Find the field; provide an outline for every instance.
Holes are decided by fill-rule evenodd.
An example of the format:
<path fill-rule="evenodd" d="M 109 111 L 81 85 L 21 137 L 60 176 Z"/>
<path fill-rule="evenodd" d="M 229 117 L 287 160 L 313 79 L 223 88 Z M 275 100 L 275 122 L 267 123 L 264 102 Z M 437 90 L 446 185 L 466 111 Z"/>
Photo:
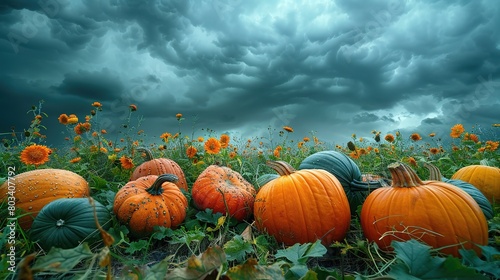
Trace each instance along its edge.
<path fill-rule="evenodd" d="M 399 161 L 410 167 L 423 180 L 427 180 L 431 174 L 426 164 L 432 164 L 448 179 L 463 167 L 473 165 L 500 167 L 499 137 L 500 124 L 483 124 L 483 129 L 465 128 L 460 124 L 450 127 L 448 139 L 438 139 L 433 135 L 390 133 L 372 130 L 370 139 L 354 136 L 345 144 L 329 143 L 311 133 L 297 141 L 292 127 L 269 128 L 269 136 L 257 139 L 239 139 L 210 130 L 193 131 L 191 135 L 180 134 L 181 128 L 191 122 L 180 113 L 171 117 L 177 119 L 179 127 L 165 133 L 153 144 L 146 144 L 147 132 L 141 130 L 138 106 L 129 105 L 129 118 L 121 127 L 120 137 L 111 139 L 102 127 L 100 116 L 105 108 L 98 102 L 90 103 L 88 116 L 73 116 L 62 111 L 59 120 L 61 126 L 66 128 L 65 147 L 50 148 L 51 139 L 45 137 L 44 114 L 40 107 L 32 107 L 33 120 L 22 133 L 2 132 L 0 180 L 7 183 L 10 177 L 24 172 L 51 168 L 68 170 L 80 175 L 88 182 L 93 203 L 99 203 L 111 213 L 110 218 L 98 226 L 97 238 L 86 240 L 75 247 L 65 249 L 43 246 L 44 240 L 33 240 L 31 230 L 24 229 L 9 216 L 10 205 L 6 199 L 1 203 L 0 240 L 2 247 L 0 274 L 2 279 L 234 279 L 493 279 L 500 276 L 500 204 L 492 203 L 492 217 L 487 220 L 487 244 L 480 247 L 481 257 L 472 249 L 461 249 L 458 256 L 447 255 L 415 239 L 394 241 L 392 251 L 383 250 L 376 244 L 367 240 L 360 222 L 362 205 L 350 208 L 350 221 L 347 233 L 342 239 L 326 244 L 316 241 L 285 245 L 257 227 L 252 213 L 241 219 L 196 206 L 191 191 L 194 183 L 206 168 L 213 165 L 228 167 L 239 174 L 258 191 L 269 181 L 269 174 L 277 174 L 266 162 L 282 160 L 298 171 L 302 162 L 309 156 L 322 151 L 334 151 L 345 155 L 352 160 L 366 179 L 388 186 L 393 183 L 389 165 Z M 185 217 L 174 227 L 155 227 L 153 232 L 148 234 L 133 234 L 129 226 L 119 221 L 113 211 L 116 194 L 128 183 L 135 169 L 152 156 L 156 159 L 165 158 L 175 161 L 184 173 L 188 190 L 183 191 L 188 206 Z M 16 208 L 16 219 L 28 215 Z M 462 228 L 475 232 L 473 225 L 461 224 Z M 317 221 L 330 217 L 305 217 Z"/>

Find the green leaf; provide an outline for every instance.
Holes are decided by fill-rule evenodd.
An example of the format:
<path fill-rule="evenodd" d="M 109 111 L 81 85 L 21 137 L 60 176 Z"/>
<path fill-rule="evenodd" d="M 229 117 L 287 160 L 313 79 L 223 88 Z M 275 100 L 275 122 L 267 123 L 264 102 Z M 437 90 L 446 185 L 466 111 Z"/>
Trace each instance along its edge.
<path fill-rule="evenodd" d="M 282 274 L 281 269 L 277 266 L 264 266 L 258 265 L 256 259 L 250 258 L 245 263 L 230 268 L 226 274 L 231 280 L 251 280 L 255 279 L 272 280 L 278 280 L 285 279 Z"/>
<path fill-rule="evenodd" d="M 211 276 L 215 277 L 218 273 L 217 274 L 218 269 L 223 267 L 226 262 L 226 256 L 222 248 L 218 247 L 209 247 L 206 251 L 202 253 L 201 258 L 193 255 L 187 260 L 187 266 L 182 268 L 180 267 L 174 269 L 167 274 L 166 276 L 158 279 L 214 279 L 216 278 L 206 278 L 207 276 Z"/>
<path fill-rule="evenodd" d="M 125 251 L 130 254 L 132 254 L 138 251 L 144 250 L 144 249 L 148 248 L 149 242 L 145 240 L 140 240 L 138 241 L 131 242 L 130 241 L 129 246 Z"/>
<path fill-rule="evenodd" d="M 74 248 L 69 249 L 51 248 L 47 255 L 37 258 L 35 263 L 32 268 L 33 271 L 35 271 L 67 272 L 71 270 L 84 259 L 91 258 L 93 255 L 87 243 L 83 243 L 78 246 Z"/>
<path fill-rule="evenodd" d="M 202 213 L 201 211 L 196 214 L 196 218 L 201 221 L 204 222 L 211 223 L 209 224 L 217 225 L 218 222 L 220 217 L 223 216 L 221 213 L 211 213 L 214 211 L 211 209 L 205 209 L 204 213 L 203 211 Z"/>
<path fill-rule="evenodd" d="M 232 261 L 235 260 L 239 262 L 243 262 L 246 258 L 246 254 L 254 252 L 254 250 L 251 244 L 247 241 L 245 241 L 241 235 L 235 235 L 233 238 L 224 245 L 224 248 L 227 258 L 228 261 Z"/>
<path fill-rule="evenodd" d="M 175 255 L 170 255 L 165 258 L 156 264 L 150 267 L 147 271 L 144 280 L 149 280 L 164 279 L 164 276 L 167 274 L 169 266 L 171 265 L 172 259 L 173 259 Z"/>
<path fill-rule="evenodd" d="M 394 241 L 392 245 L 396 253 L 396 257 L 402 261 L 407 265 L 408 269 L 408 273 L 417 277 L 425 273 L 430 270 L 429 264 L 433 267 L 439 266 L 445 260 L 432 260 L 430 255 L 430 251 L 431 247 L 427 245 L 421 243 L 416 240 L 412 239 L 406 242 L 400 242 Z"/>
<path fill-rule="evenodd" d="M 327 251 L 326 247 L 322 245 L 320 240 L 318 240 L 314 243 L 309 243 L 301 244 L 297 243 L 293 245 L 293 246 L 283 250 L 278 250 L 274 257 L 279 258 L 283 257 L 287 259 L 295 265 L 300 264 L 305 264 L 310 257 L 320 257 L 324 255 Z"/>
<path fill-rule="evenodd" d="M 481 246 L 483 255 L 486 260 L 479 258 L 474 250 L 470 250 L 460 249 L 459 251 L 462 257 L 462 264 L 466 266 L 471 267 L 479 271 L 485 272 L 497 277 L 500 278 L 500 252 L 493 247 L 489 246 Z M 494 258 L 495 254 L 497 257 L 497 259 Z"/>

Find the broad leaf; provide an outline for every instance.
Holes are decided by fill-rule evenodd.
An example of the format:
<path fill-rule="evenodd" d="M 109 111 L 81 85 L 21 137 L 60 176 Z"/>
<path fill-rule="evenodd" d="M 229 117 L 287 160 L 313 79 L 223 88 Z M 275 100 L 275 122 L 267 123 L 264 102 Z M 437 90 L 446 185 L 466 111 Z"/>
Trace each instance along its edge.
<path fill-rule="evenodd" d="M 83 243 L 78 246 L 74 248 L 68 249 L 54 248 L 56 247 L 51 248 L 47 255 L 43 256 L 37 258 L 35 263 L 32 268 L 33 272 L 38 271 L 67 272 L 71 270 L 84 259 L 91 258 L 93 255 L 87 243 Z"/>
<path fill-rule="evenodd" d="M 407 265 L 409 274 L 417 277 L 424 274 L 428 271 L 433 268 L 441 265 L 444 260 L 433 260 L 430 255 L 430 251 L 431 247 L 427 245 L 421 243 L 413 239 L 406 242 L 399 242 L 395 241 L 391 243 L 397 255 L 396 257 L 402 261 Z M 432 267 L 428 266 L 432 265 Z"/>
<path fill-rule="evenodd" d="M 479 258 L 474 250 L 470 250 L 460 249 L 459 251 L 462 257 L 462 264 L 475 269 L 483 272 L 488 273 L 500 279 L 500 252 L 493 247 L 486 246 L 482 246 L 482 251 L 486 261 Z M 497 257 L 496 261 L 494 258 L 495 254 Z"/>
<path fill-rule="evenodd" d="M 149 242 L 145 240 L 140 240 L 138 241 L 131 242 L 130 241 L 129 246 L 125 251 L 130 254 L 132 254 L 138 251 L 140 251 L 147 248 L 149 244 Z"/>
<path fill-rule="evenodd" d="M 285 279 L 282 274 L 280 268 L 275 266 L 262 266 L 257 264 L 257 260 L 250 258 L 244 264 L 240 265 L 230 268 L 226 274 L 231 280 L 251 280 L 256 279 L 271 280 L 275 280 Z"/>
<path fill-rule="evenodd" d="M 246 254 L 254 252 L 254 250 L 252 246 L 249 242 L 244 240 L 242 236 L 238 235 L 236 235 L 229 241 L 224 245 L 224 248 L 227 258 L 228 261 L 231 261 L 235 260 L 239 262 L 243 262 L 246 258 Z"/>
<path fill-rule="evenodd" d="M 211 209 L 205 209 L 205 211 L 201 212 L 201 211 L 196 214 L 196 218 L 200 221 L 210 223 L 214 225 L 217 225 L 219 220 L 219 218 L 223 216 L 221 213 L 211 213 L 214 211 Z"/>
<path fill-rule="evenodd" d="M 187 262 L 187 266 L 183 268 L 176 268 L 166 275 L 165 279 L 204 279 L 208 276 L 215 274 L 216 275 L 219 268 L 222 268 L 226 261 L 226 256 L 222 248 L 218 247 L 209 247 L 206 251 L 202 253 L 201 257 L 194 256 L 194 255 L 189 258 Z"/>
<path fill-rule="evenodd" d="M 174 255 L 170 255 L 172 256 L 168 256 L 161 261 L 154 265 L 150 267 L 146 273 L 144 280 L 152 280 L 163 279 L 166 274 L 167 274 L 168 270 L 169 267 L 174 257 Z"/>
<path fill-rule="evenodd" d="M 305 264 L 310 257 L 320 257 L 324 255 L 327 251 L 326 247 L 322 245 L 320 240 L 318 240 L 314 243 L 309 243 L 301 244 L 297 243 L 293 245 L 293 246 L 283 250 L 278 250 L 274 257 L 279 258 L 283 257 L 287 259 L 294 264 Z"/>

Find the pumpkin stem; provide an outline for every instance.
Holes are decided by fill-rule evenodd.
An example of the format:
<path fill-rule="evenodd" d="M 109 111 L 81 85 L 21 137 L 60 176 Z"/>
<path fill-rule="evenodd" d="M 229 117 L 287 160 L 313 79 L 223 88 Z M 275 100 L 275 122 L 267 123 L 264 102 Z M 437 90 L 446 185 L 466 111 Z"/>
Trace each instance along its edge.
<path fill-rule="evenodd" d="M 169 182 L 174 183 L 178 181 L 178 177 L 176 175 L 170 174 L 163 174 L 159 176 L 158 177 L 152 185 L 147 189 L 146 190 L 149 194 L 154 195 L 161 195 L 163 192 L 162 184 L 166 182 Z"/>
<path fill-rule="evenodd" d="M 396 162 L 389 165 L 388 168 L 391 173 L 392 177 L 392 187 L 414 187 L 419 186 L 424 184 L 412 168 L 401 162 Z"/>
<path fill-rule="evenodd" d="M 280 176 L 289 175 L 295 172 L 295 169 L 290 165 L 286 162 L 282 161 L 267 161 L 266 164 L 268 166 L 275 170 Z"/>
<path fill-rule="evenodd" d="M 442 175 L 440 171 L 435 165 L 428 163 L 424 162 L 424 166 L 428 169 L 430 173 L 429 176 L 429 180 L 440 181 L 442 181 L 443 176 Z"/>
<path fill-rule="evenodd" d="M 153 155 L 151 151 L 151 150 L 148 149 L 144 147 L 139 147 L 135 149 L 137 150 L 135 151 L 145 153 L 146 162 L 147 161 L 149 161 L 154 159 Z"/>

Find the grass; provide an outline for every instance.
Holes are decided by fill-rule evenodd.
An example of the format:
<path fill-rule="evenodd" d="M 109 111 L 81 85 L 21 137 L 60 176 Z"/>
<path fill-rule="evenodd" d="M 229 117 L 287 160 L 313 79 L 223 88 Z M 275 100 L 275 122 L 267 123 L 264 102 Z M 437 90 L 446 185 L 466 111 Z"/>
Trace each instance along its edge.
<path fill-rule="evenodd" d="M 8 169 L 14 167 L 17 174 L 38 168 L 57 168 L 70 170 L 81 175 L 89 182 L 92 197 L 111 210 L 115 193 L 127 182 L 134 168 L 144 161 L 142 153 L 135 151 L 140 147 L 148 147 L 156 158 L 169 158 L 177 162 L 184 172 L 189 186 L 193 184 L 200 173 L 211 164 L 225 165 L 238 172 L 248 181 L 258 188 L 257 179 L 264 174 L 274 173 L 265 163 L 269 160 L 284 160 L 297 169 L 303 159 L 317 151 L 334 150 L 349 155 L 364 173 L 390 178 L 386 165 L 396 161 L 403 161 L 410 165 L 422 179 L 429 175 L 423 163 L 433 163 L 448 178 L 461 167 L 474 164 L 500 166 L 500 158 L 498 136 L 500 128 L 496 124 L 486 129 L 479 126 L 468 130 L 459 125 L 452 128 L 448 139 L 438 139 L 433 135 L 421 135 L 416 132 L 410 135 L 372 131 L 370 139 L 353 136 L 347 144 L 328 143 L 318 139 L 313 132 L 297 141 L 292 127 L 269 128 L 266 138 L 240 139 L 211 130 L 193 130 L 191 135 L 182 135 L 181 130 L 190 120 L 177 113 L 178 127 L 161 135 L 158 144 L 148 144 L 146 133 L 141 130 L 142 117 L 138 116 L 137 107 L 131 104 L 126 122 L 114 125 L 121 127 L 120 138 L 112 139 L 101 127 L 104 120 L 101 116 L 105 108 L 96 102 L 89 106 L 89 114 L 77 121 L 60 117 L 61 125 L 66 127 L 66 145 L 52 148 L 47 161 L 41 164 L 26 164 L 19 156 L 30 145 L 46 145 L 51 142 L 43 134 L 46 129 L 43 120 L 50 117 L 43 113 L 42 102 L 28 112 L 34 116 L 31 124 L 22 132 L 15 131 L 2 133 L 0 173 L 7 179 Z M 133 238 L 128 229 L 113 216 L 109 230 L 102 232 L 103 240 L 61 252 L 45 251 L 29 239 L 29 231 L 22 230 L 19 226 L 15 229 L 16 273 L 9 271 L 9 257 L 6 252 L 1 254 L 0 275 L 12 280 L 18 275 L 32 275 L 40 279 L 74 277 L 84 279 L 114 277 L 121 279 L 146 279 L 155 275 L 168 275 L 188 279 L 197 270 L 196 278 L 223 279 L 229 275 L 236 279 L 248 268 L 259 268 L 260 276 L 284 276 L 288 279 L 298 279 L 302 277 L 317 277 L 309 279 L 383 279 L 394 279 L 389 274 L 400 261 L 397 254 L 382 251 L 364 238 L 357 213 L 353 213 L 350 229 L 345 239 L 328 246 L 309 244 L 303 245 L 304 254 L 299 260 L 287 258 L 295 249 L 278 244 L 272 237 L 257 231 L 251 220 L 240 222 L 222 214 L 199 210 L 194 206 L 189 193 L 185 193 L 189 202 L 187 217 L 178 229 L 159 228 L 148 238 Z M 489 221 L 490 241 L 487 247 L 497 251 L 500 243 L 500 222 L 499 205 L 495 204 L 495 218 Z M 6 218 L 0 224 L 0 246 L 9 249 L 9 230 Z M 485 271 L 462 261 L 463 267 L 475 269 L 484 276 L 492 276 L 489 270 Z M 49 260 L 58 254 L 75 262 L 63 261 L 56 265 Z M 211 137 L 222 147 L 204 147 Z M 1 216 L 7 217 L 7 201 L 1 203 Z M 481 261 L 497 265 L 497 259 L 488 260 L 483 257 Z"/>

